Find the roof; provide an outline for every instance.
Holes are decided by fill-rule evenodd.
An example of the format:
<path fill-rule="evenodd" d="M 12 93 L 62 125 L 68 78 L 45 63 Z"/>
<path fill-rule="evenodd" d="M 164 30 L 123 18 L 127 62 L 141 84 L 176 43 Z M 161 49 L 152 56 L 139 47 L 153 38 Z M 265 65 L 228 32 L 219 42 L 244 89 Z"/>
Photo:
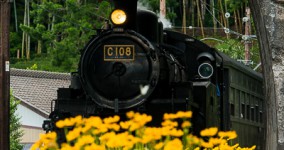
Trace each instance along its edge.
<path fill-rule="evenodd" d="M 63 87 L 67 88 L 70 84 L 70 78 L 71 78 L 70 74 L 64 73 L 59 73 L 43 71 L 26 70 L 20 69 L 11 69 L 10 76 L 10 85 L 13 92 L 13 96 L 21 101 L 21 105 L 22 104 L 40 114 L 47 117 L 51 111 L 51 104 L 52 100 L 56 99 L 57 95 L 57 89 Z"/>

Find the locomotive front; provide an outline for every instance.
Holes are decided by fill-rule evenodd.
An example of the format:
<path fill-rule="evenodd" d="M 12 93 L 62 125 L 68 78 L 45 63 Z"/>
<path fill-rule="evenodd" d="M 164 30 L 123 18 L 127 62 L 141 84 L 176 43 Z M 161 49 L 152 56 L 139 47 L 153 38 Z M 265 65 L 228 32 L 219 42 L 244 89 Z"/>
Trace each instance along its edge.
<path fill-rule="evenodd" d="M 79 72 L 83 88 L 86 92 L 95 102 L 101 106 L 113 109 L 116 107 L 123 109 L 132 107 L 142 103 L 151 93 L 154 89 L 157 83 L 159 75 L 159 66 L 157 54 L 153 45 L 139 34 L 133 31 L 128 30 L 122 32 L 110 31 L 103 33 L 91 41 L 86 47 L 81 58 Z"/>
<path fill-rule="evenodd" d="M 159 58 L 157 54 L 157 51 L 153 44 L 143 36 L 133 30 L 133 22 L 128 20 L 133 20 L 129 14 L 136 13 L 136 10 L 127 10 L 131 12 L 125 12 L 122 7 L 116 6 L 116 8 L 111 15 L 111 20 L 114 25 L 113 29 L 108 29 L 102 32 L 88 43 L 81 56 L 79 68 L 79 74 L 83 88 L 87 95 L 100 106 L 112 109 L 127 109 L 138 105 L 144 102 L 154 90 L 159 78 Z"/>

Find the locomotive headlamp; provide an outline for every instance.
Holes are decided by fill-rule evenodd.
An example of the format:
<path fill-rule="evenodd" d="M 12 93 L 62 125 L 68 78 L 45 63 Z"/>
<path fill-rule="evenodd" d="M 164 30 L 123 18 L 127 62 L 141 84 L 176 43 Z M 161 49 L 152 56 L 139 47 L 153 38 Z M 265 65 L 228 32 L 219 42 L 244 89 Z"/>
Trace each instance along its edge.
<path fill-rule="evenodd" d="M 203 79 L 207 79 L 211 77 L 213 74 L 213 68 L 211 64 L 209 63 L 202 63 L 198 68 L 198 73 Z"/>
<path fill-rule="evenodd" d="M 127 18 L 126 14 L 123 10 L 119 9 L 114 10 L 111 14 L 111 21 L 116 25 L 120 25 L 124 23 L 125 23 L 125 22 Z"/>

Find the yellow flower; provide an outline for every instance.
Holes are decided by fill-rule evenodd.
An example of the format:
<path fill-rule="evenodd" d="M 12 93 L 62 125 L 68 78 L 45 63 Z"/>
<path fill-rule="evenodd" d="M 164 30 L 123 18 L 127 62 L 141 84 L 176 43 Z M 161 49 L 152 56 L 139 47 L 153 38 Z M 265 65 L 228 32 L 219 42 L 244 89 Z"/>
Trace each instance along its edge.
<path fill-rule="evenodd" d="M 212 143 L 208 142 L 201 141 L 201 146 L 205 148 L 213 148 L 214 145 Z"/>
<path fill-rule="evenodd" d="M 221 138 L 210 138 L 209 141 L 209 143 L 212 143 L 214 145 L 218 145 L 226 142 L 227 141 Z"/>
<path fill-rule="evenodd" d="M 116 115 L 114 117 L 110 117 L 103 119 L 103 122 L 107 124 L 115 123 L 119 121 L 120 119 L 120 117 Z"/>
<path fill-rule="evenodd" d="M 162 122 L 162 126 L 166 126 L 177 127 L 178 126 L 178 122 L 176 122 L 169 120 L 164 120 L 166 121 Z"/>
<path fill-rule="evenodd" d="M 122 129 L 128 129 L 133 122 L 131 121 L 126 121 L 124 122 L 120 122 L 120 125 Z"/>
<path fill-rule="evenodd" d="M 250 150 L 254 150 L 256 147 L 256 145 L 254 145 L 250 148 L 248 149 Z"/>
<path fill-rule="evenodd" d="M 76 127 L 78 128 L 75 128 L 67 133 L 66 137 L 67 141 L 71 141 L 75 139 L 80 136 L 81 132 L 82 132 L 82 128 L 80 127 Z"/>
<path fill-rule="evenodd" d="M 218 133 L 218 128 L 214 127 L 209 128 L 205 129 L 200 132 L 200 135 L 204 137 L 205 136 L 212 136 L 216 135 L 217 131 Z"/>
<path fill-rule="evenodd" d="M 189 144 L 190 145 L 198 145 L 200 143 L 200 139 L 196 136 L 192 135 L 188 135 L 187 137 L 187 141 Z"/>
<path fill-rule="evenodd" d="M 176 138 L 174 140 L 170 141 L 167 143 L 166 144 L 164 148 L 164 150 L 182 150 L 183 148 L 182 141 L 181 143 L 180 139 Z"/>
<path fill-rule="evenodd" d="M 103 145 L 98 145 L 94 143 L 92 143 L 92 144 L 85 147 L 84 146 L 84 150 L 105 150 L 105 146 Z"/>
<path fill-rule="evenodd" d="M 103 143 L 106 142 L 115 136 L 115 132 L 107 132 L 109 133 L 105 133 L 105 134 L 101 136 L 99 140 Z"/>
<path fill-rule="evenodd" d="M 126 113 L 127 118 L 132 119 L 133 118 L 135 113 L 132 111 Z"/>
<path fill-rule="evenodd" d="M 172 129 L 170 132 L 171 137 L 172 136 L 179 137 L 183 135 L 183 131 L 182 130 Z"/>
<path fill-rule="evenodd" d="M 219 146 L 221 150 L 233 150 L 235 149 L 227 144 L 229 143 L 223 143 L 225 144 L 220 144 Z"/>
<path fill-rule="evenodd" d="M 62 120 L 60 120 L 56 122 L 56 127 L 61 128 L 65 127 L 65 122 Z"/>
<path fill-rule="evenodd" d="M 165 113 L 163 117 L 164 120 L 170 120 L 178 118 L 177 117 L 175 114 L 173 114 L 169 113 L 171 114 Z"/>
<path fill-rule="evenodd" d="M 105 127 L 111 130 L 118 131 L 120 130 L 120 126 L 118 124 L 112 123 L 114 124 L 105 124 Z"/>
<path fill-rule="evenodd" d="M 218 134 L 219 137 L 224 138 L 229 138 L 227 140 L 235 139 L 237 137 L 237 133 L 234 131 L 225 131 L 227 132 L 220 131 Z"/>
<path fill-rule="evenodd" d="M 154 146 L 154 149 L 161 149 L 163 147 L 164 143 L 162 142 L 160 142 Z"/>
<path fill-rule="evenodd" d="M 80 150 L 66 143 L 64 143 L 61 145 L 61 149 L 59 150 Z"/>
<path fill-rule="evenodd" d="M 191 123 L 188 121 L 184 121 L 181 126 L 182 128 L 186 128 L 191 127 Z"/>
<path fill-rule="evenodd" d="M 93 127 L 100 128 L 103 124 L 103 122 L 101 118 L 96 116 L 93 116 L 87 119 L 84 119 L 83 123 L 86 124 L 91 125 Z"/>
<path fill-rule="evenodd" d="M 185 112 L 181 111 L 178 111 L 176 115 L 178 119 L 179 118 L 191 118 L 192 116 L 192 112 L 190 111 Z"/>
<path fill-rule="evenodd" d="M 40 141 L 36 141 L 38 142 L 34 143 L 30 149 L 31 150 L 36 150 L 41 146 L 41 142 Z"/>
<path fill-rule="evenodd" d="M 83 136 L 79 138 L 75 144 L 76 149 L 77 148 L 80 148 L 84 146 L 85 145 L 94 143 L 95 140 L 94 137 L 93 137 L 90 135 L 83 135 Z"/>

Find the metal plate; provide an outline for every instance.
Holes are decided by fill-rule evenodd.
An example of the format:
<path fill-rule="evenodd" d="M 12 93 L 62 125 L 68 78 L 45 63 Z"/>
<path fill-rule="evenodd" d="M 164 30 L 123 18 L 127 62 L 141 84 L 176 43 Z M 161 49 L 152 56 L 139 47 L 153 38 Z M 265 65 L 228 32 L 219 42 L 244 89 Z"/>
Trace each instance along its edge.
<path fill-rule="evenodd" d="M 135 58 L 135 49 L 134 45 L 104 45 L 104 61 L 133 61 Z"/>

